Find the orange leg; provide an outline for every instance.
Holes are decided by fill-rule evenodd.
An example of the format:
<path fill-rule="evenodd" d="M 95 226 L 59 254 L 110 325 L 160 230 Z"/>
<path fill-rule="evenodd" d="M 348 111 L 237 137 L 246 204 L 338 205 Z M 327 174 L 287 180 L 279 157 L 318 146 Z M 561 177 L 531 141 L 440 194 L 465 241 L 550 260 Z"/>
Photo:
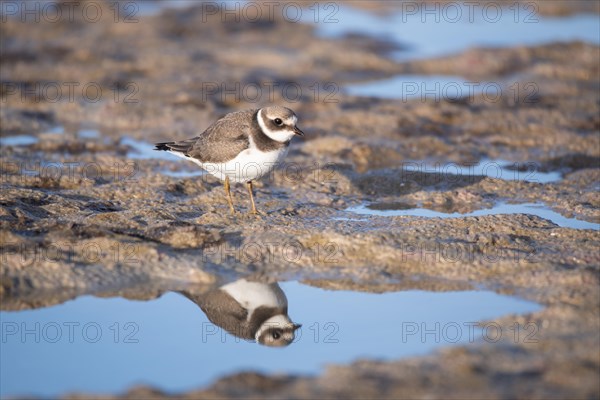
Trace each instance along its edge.
<path fill-rule="evenodd" d="M 224 186 L 227 197 L 228 202 L 231 212 L 231 214 L 234 214 L 235 212 L 233 204 L 232 197 L 230 190 L 230 184 L 229 179 L 230 178 L 226 177 L 224 182 Z"/>
<path fill-rule="evenodd" d="M 251 213 L 256 215 L 258 212 L 256 208 L 254 199 L 253 192 L 252 181 L 250 181 L 246 183 L 248 191 L 250 196 L 252 208 Z"/>

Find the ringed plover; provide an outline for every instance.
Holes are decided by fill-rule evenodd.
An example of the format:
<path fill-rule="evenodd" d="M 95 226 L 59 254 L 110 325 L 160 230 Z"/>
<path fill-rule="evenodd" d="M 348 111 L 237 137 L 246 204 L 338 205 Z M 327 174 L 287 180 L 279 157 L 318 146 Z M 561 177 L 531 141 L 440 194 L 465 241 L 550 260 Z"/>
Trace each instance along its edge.
<path fill-rule="evenodd" d="M 298 117 L 291 109 L 279 106 L 259 108 L 230 113 L 215 122 L 199 135 L 187 140 L 156 143 L 155 150 L 166 151 L 194 162 L 209 173 L 223 181 L 228 202 L 232 215 L 235 211 L 230 190 L 230 182 L 245 182 L 251 199 L 252 213 L 257 214 L 253 193 L 252 182 L 269 173 L 286 156 L 291 139 L 295 136 L 305 136 L 296 125 Z"/>

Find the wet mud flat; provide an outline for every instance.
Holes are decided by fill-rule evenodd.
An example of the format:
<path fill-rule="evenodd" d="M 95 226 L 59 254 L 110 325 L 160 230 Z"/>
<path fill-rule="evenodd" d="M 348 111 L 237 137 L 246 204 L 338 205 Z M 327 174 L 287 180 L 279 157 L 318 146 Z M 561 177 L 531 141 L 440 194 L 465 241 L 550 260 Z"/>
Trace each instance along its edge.
<path fill-rule="evenodd" d="M 146 300 L 194 286 L 200 292 L 243 277 L 265 282 L 298 280 L 323 289 L 365 292 L 489 290 L 540 303 L 543 310 L 496 320 L 506 333 L 516 323 L 534 323 L 540 333 L 535 344 L 503 336 L 498 342 L 444 349 L 429 355 L 396 361 L 369 359 L 329 367 L 319 376 L 236 373 L 183 396 L 198 398 L 231 397 L 386 397 L 589 398 L 598 396 L 598 340 L 600 184 L 599 46 L 582 42 L 549 43 L 525 47 L 477 48 L 434 59 L 396 61 L 389 52 L 402 50 L 392 41 L 355 34 L 330 39 L 317 35 L 314 27 L 277 18 L 251 23 L 223 22 L 218 14 L 206 17 L 199 6 L 190 10 L 167 10 L 129 25 L 105 18 L 91 26 L 85 21 L 31 24 L 10 20 L 1 24 L 2 50 L 1 165 L 0 222 L 2 311 L 13 311 L 52 306 L 84 294 Z M 284 166 L 255 185 L 259 218 L 248 214 L 249 203 L 244 187 L 234 187 L 235 215 L 229 215 L 221 183 L 184 162 L 149 151 L 153 142 L 191 137 L 221 115 L 234 110 L 257 107 L 273 102 L 294 108 L 307 138 L 293 142 Z M 345 94 L 344 85 L 410 73 L 452 75 L 498 83 L 503 95 L 476 94 L 459 100 L 361 97 Z M 77 89 L 73 100 L 52 101 L 47 82 L 98 83 L 103 94 L 97 102 Z M 298 83 L 303 90 L 298 100 L 278 89 L 253 101 L 241 94 L 228 95 L 224 81 L 265 89 L 273 84 Z M 125 398 L 159 398 L 173 394 L 144 386 L 121 394 Z M 481 211 L 535 204 L 510 213 Z"/>

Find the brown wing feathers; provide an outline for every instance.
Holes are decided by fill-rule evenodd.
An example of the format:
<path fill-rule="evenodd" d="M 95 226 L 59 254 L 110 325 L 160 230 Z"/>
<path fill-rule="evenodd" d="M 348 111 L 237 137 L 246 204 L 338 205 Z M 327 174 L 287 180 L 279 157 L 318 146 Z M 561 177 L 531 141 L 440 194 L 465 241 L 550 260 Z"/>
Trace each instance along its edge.
<path fill-rule="evenodd" d="M 163 142 L 155 144 L 155 150 L 179 152 L 189 157 L 205 162 L 225 162 L 235 158 L 238 154 L 249 146 L 249 134 L 253 116 L 258 110 L 247 110 L 229 114 L 218 120 L 208 128 L 199 136 L 189 139 L 181 141 Z"/>

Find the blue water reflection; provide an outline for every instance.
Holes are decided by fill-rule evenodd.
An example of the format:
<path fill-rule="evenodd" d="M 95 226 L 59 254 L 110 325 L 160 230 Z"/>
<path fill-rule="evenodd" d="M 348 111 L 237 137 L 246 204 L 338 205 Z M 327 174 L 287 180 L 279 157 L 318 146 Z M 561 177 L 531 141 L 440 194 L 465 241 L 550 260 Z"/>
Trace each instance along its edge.
<path fill-rule="evenodd" d="M 0 313 L 2 325 L 0 395 L 36 395 L 51 397 L 75 391 L 91 393 L 120 393 L 137 384 L 149 384 L 172 393 L 199 388 L 224 375 L 246 370 L 275 373 L 317 374 L 328 364 L 348 363 L 361 358 L 390 360 L 429 352 L 435 348 L 482 339 L 483 332 L 472 323 L 508 314 L 533 312 L 541 308 L 537 304 L 487 291 L 443 292 L 406 291 L 380 294 L 325 290 L 293 282 L 279 284 L 289 300 L 289 318 L 304 325 L 297 332 L 294 342 L 287 347 L 272 348 L 234 337 L 210 322 L 197 305 L 179 293 L 168 293 L 152 301 L 134 301 L 121 298 L 98 298 L 86 296 L 55 306 L 42 309 Z M 435 330 L 437 334 L 421 335 L 426 330 Z"/>

